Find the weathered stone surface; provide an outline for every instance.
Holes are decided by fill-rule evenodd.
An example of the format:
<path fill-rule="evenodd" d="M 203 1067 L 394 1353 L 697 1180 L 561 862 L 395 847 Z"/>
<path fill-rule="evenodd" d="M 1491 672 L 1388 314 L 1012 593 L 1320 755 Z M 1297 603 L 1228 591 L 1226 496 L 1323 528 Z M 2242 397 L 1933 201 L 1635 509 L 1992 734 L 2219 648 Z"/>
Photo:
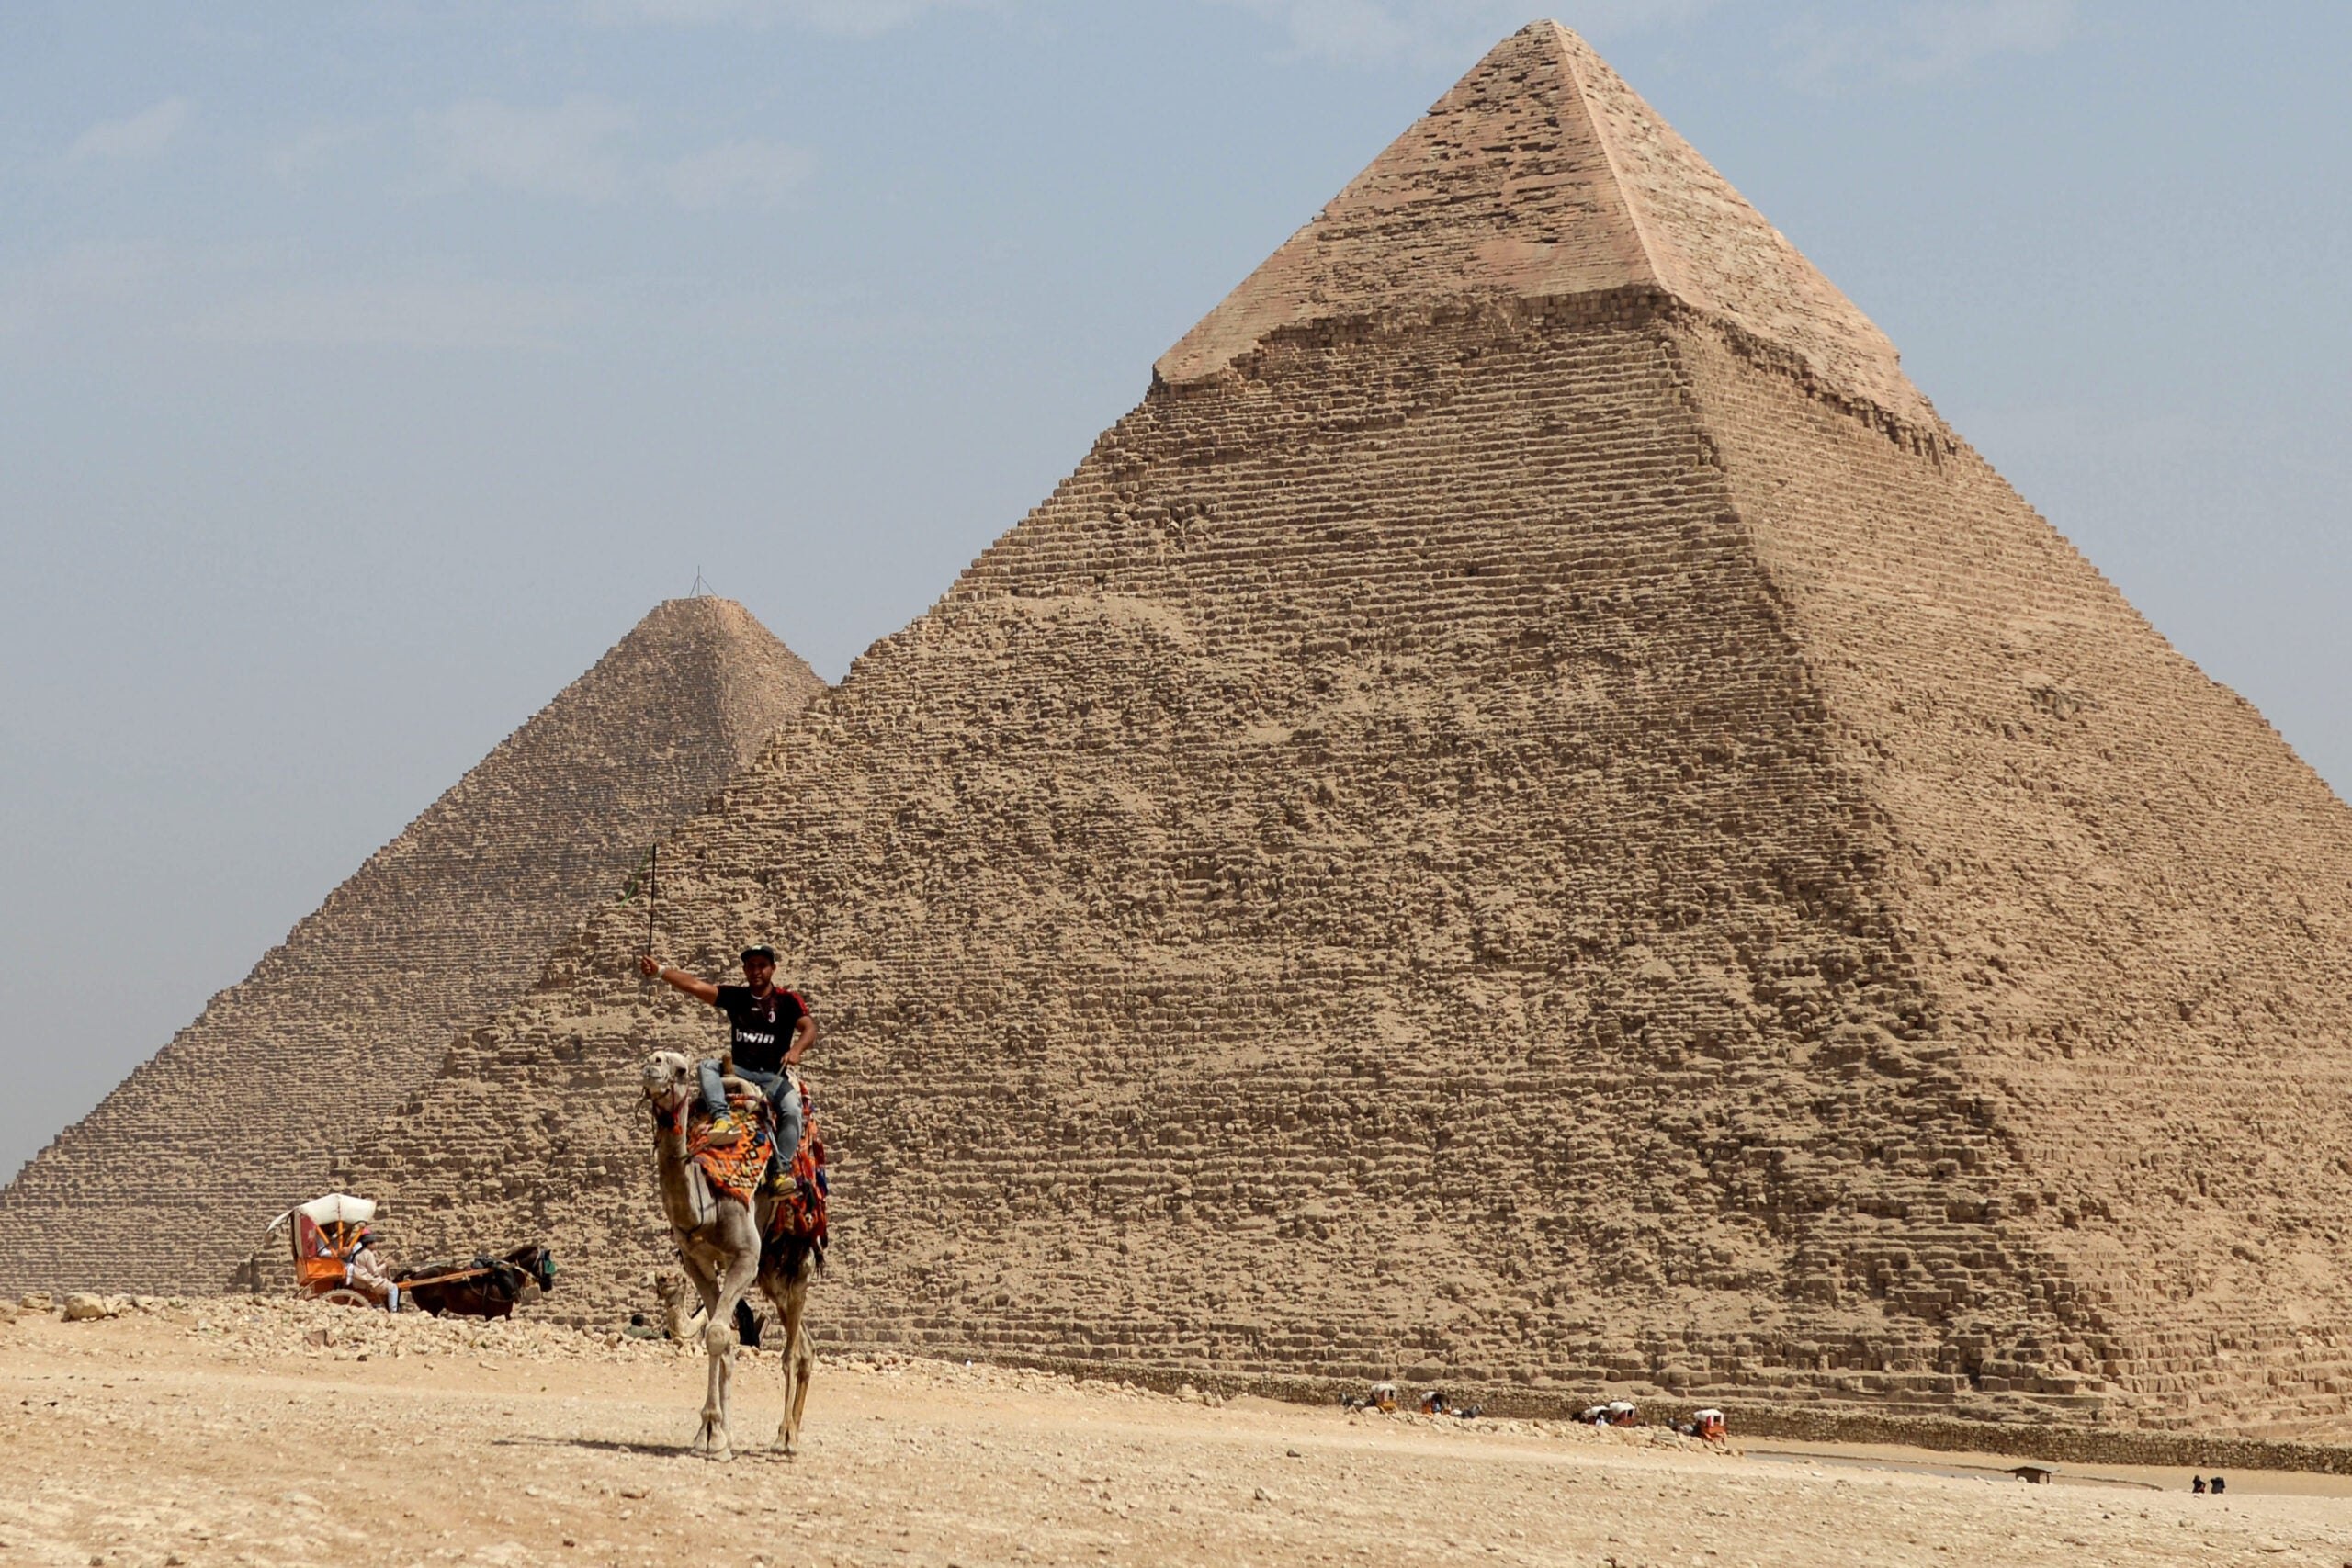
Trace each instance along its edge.
<path fill-rule="evenodd" d="M 1818 383 L 1918 423 L 1934 418 L 1883 334 L 1577 36 L 1547 21 L 1532 26 L 1494 51 L 1158 363 L 1158 375 L 1170 382 L 1192 382 L 1229 366 L 1278 330 L 1337 319 L 1408 321 L 1442 303 L 1528 301 L 1630 291 L 1668 294 L 1738 330 L 1773 342 Z"/>
<path fill-rule="evenodd" d="M 746 935 L 774 936 L 828 1033 L 811 1065 L 837 1156 L 835 1264 L 820 1291 L 821 1331 L 855 1339 L 1221 1375 L 1381 1377 L 1555 1392 L 1608 1382 L 1690 1399 L 2283 1432 L 2344 1424 L 2351 1147 L 2343 1106 L 2352 817 L 2251 709 L 2184 660 L 1932 413 L 1871 327 L 1576 40 L 1546 23 L 1512 38 L 1165 360 L 1145 401 L 922 619 L 878 646 L 676 839 L 675 959 L 716 970 Z M 616 1318 L 662 1254 L 636 1071 L 648 1047 L 715 1043 L 711 1016 L 629 976 L 636 929 L 607 913 L 560 951 L 535 991 L 462 1040 L 351 1168 L 437 1247 L 496 1234 L 548 1237 L 571 1264 L 556 1313 Z"/>
<path fill-rule="evenodd" d="M 40 1285 L 181 1292 L 220 1290 L 273 1214 L 326 1188 L 334 1160 L 438 1066 L 455 1029 L 525 988 L 544 955 L 593 907 L 611 901 L 647 845 L 673 827 L 816 694 L 823 682 L 739 605 L 712 597 L 667 602 L 365 864 L 235 987 L 0 1190 L 0 1290 Z"/>

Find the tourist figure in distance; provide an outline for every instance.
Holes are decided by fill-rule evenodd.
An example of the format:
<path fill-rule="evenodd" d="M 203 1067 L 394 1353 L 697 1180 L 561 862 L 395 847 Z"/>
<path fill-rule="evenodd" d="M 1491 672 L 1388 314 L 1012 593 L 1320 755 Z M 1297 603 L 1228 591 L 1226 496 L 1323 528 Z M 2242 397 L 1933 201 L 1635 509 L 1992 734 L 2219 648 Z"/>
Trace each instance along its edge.
<path fill-rule="evenodd" d="M 395 1314 L 401 1310 L 401 1290 L 376 1246 L 377 1238 L 371 1227 L 364 1225 L 357 1232 L 356 1245 L 345 1264 L 345 1283 L 375 1304 Z"/>
<path fill-rule="evenodd" d="M 800 1098 L 786 1068 L 796 1067 L 816 1036 L 816 1027 L 801 997 L 774 985 L 776 955 L 773 948 L 763 944 L 745 949 L 741 955 L 746 985 L 717 986 L 690 973 L 658 962 L 649 953 L 639 960 L 641 972 L 723 1011 L 729 1019 L 735 1075 L 763 1089 L 775 1111 L 776 1122 L 775 1159 L 787 1166 L 799 1145 L 804 1125 Z M 710 1058 L 697 1063 L 702 1107 L 716 1117 L 727 1110 L 718 1061 Z"/>

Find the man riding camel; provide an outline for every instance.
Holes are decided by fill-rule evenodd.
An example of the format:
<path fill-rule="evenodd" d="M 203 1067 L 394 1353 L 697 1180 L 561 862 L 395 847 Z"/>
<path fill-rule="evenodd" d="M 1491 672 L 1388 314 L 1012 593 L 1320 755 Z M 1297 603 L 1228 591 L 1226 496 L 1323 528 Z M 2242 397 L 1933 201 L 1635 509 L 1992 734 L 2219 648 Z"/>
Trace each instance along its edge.
<path fill-rule="evenodd" d="M 641 972 L 723 1011 L 729 1020 L 734 1074 L 764 1091 L 776 1114 L 776 1160 L 787 1166 L 799 1145 L 804 1123 L 800 1097 L 786 1069 L 797 1066 L 818 1032 L 803 999 L 795 992 L 774 986 L 776 953 L 764 944 L 746 949 L 741 956 L 746 985 L 719 987 L 646 955 L 639 961 Z M 717 1116 L 728 1109 L 718 1060 L 698 1063 L 701 1099 L 704 1109 Z"/>

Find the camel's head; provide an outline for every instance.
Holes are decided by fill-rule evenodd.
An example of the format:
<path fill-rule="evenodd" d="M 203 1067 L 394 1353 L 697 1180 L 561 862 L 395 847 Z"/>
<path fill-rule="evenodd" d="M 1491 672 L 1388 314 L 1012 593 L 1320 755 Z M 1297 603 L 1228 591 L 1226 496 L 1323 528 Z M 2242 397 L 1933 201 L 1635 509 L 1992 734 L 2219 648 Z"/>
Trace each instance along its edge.
<path fill-rule="evenodd" d="M 666 1271 L 649 1277 L 660 1307 L 663 1330 L 667 1337 L 674 1341 L 685 1342 L 699 1337 L 698 1320 L 707 1321 L 698 1308 L 696 1294 L 685 1279 L 677 1273 Z"/>
<path fill-rule="evenodd" d="M 657 1111 L 672 1117 L 699 1092 L 695 1066 L 686 1056 L 675 1052 L 663 1050 L 651 1053 L 643 1067 L 643 1093 Z"/>

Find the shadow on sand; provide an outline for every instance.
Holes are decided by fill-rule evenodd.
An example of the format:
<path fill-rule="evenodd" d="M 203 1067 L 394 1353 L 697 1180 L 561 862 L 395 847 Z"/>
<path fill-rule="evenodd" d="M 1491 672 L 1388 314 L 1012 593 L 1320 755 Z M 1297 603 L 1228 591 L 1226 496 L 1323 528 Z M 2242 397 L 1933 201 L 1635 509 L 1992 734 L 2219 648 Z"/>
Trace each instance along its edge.
<path fill-rule="evenodd" d="M 603 1438 L 521 1436 L 492 1439 L 492 1447 L 520 1447 L 558 1448 L 643 1457 L 704 1461 L 706 1457 L 694 1450 L 690 1442 L 670 1443 L 639 1442 Z M 774 1459 L 780 1462 L 786 1462 L 780 1450 L 765 1444 L 751 1447 L 738 1445 L 733 1451 L 736 1461 Z"/>

